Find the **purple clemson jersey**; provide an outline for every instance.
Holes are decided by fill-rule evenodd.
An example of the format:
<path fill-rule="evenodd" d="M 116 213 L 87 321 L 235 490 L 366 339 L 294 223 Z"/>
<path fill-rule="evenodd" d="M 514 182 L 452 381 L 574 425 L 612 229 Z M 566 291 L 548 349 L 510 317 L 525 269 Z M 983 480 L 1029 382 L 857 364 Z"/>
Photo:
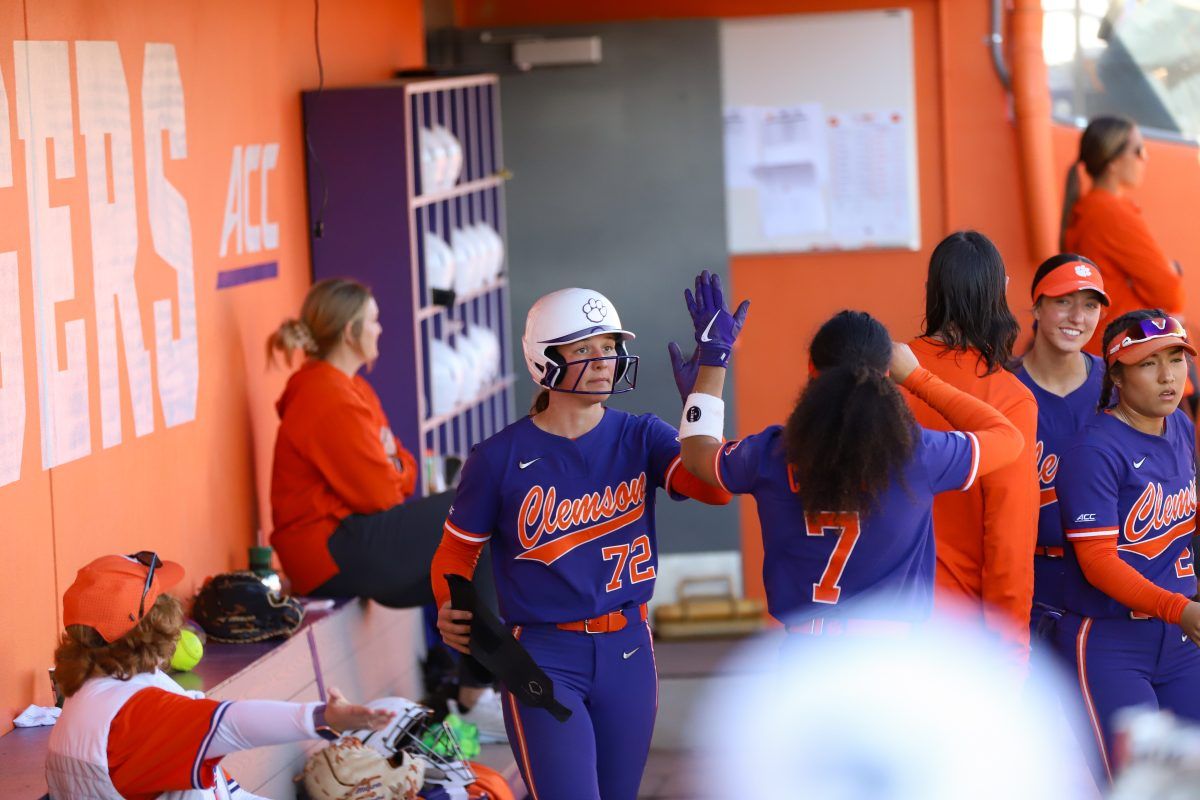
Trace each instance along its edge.
<path fill-rule="evenodd" d="M 751 494 L 756 500 L 763 539 L 763 576 L 769 611 L 775 618 L 790 624 L 814 616 L 857 615 L 849 606 L 861 595 L 871 595 L 873 615 L 878 617 L 882 608 L 890 619 L 918 620 L 929 616 L 933 601 L 935 552 L 932 524 L 932 497 L 939 492 L 971 487 L 978 467 L 978 442 L 972 434 L 916 429 L 913 455 L 902 474 L 878 498 L 874 508 L 861 514 L 804 509 L 786 459 L 781 426 L 772 426 L 763 432 L 722 446 L 715 457 L 719 482 L 733 494 Z"/>
<path fill-rule="evenodd" d="M 594 429 L 573 440 L 543 431 L 527 416 L 475 447 L 466 462 L 447 526 L 453 534 L 469 542 L 490 541 L 501 612 L 509 624 L 561 623 L 586 619 L 650 600 L 657 568 L 654 516 L 655 489 L 669 486 L 671 473 L 680 466 L 677 430 L 652 414 L 638 416 L 609 408 Z"/>
<path fill-rule="evenodd" d="M 1079 434 L 1072 446 L 1064 453 L 1058 473 L 1057 488 L 1063 530 L 1068 541 L 1115 536 L 1119 558 L 1158 586 L 1190 597 L 1196 593 L 1196 581 L 1189 542 L 1195 529 L 1196 502 L 1194 426 L 1180 409 L 1166 419 L 1165 431 L 1160 437 L 1141 433 L 1108 413 L 1099 414 Z M 1065 608 L 1087 617 L 1125 617 L 1130 610 L 1092 586 L 1081 572 L 1071 547 L 1066 551 Z"/>
<path fill-rule="evenodd" d="M 1014 373 L 1033 394 L 1038 406 L 1036 455 L 1040 493 L 1040 506 L 1038 530 L 1038 546 L 1060 548 L 1064 545 L 1055 481 L 1062 454 L 1074 440 L 1079 431 L 1096 416 L 1104 371 L 1103 363 L 1098 357 L 1084 353 L 1084 357 L 1089 360 L 1089 372 L 1083 384 L 1065 397 L 1047 391 L 1035 382 L 1022 365 Z"/>

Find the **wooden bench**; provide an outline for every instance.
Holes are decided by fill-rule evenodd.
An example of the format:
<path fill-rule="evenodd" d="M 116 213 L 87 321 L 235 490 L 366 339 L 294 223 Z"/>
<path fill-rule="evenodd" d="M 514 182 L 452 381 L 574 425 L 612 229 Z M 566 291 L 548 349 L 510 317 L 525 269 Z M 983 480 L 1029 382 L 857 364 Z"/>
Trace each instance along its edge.
<path fill-rule="evenodd" d="M 204 690 L 209 697 L 220 700 L 271 699 L 305 702 L 319 699 L 320 685 L 338 687 L 353 700 L 395 695 L 416 699 L 422 694 L 418 660 L 423 649 L 423 629 L 420 609 L 389 609 L 368 601 L 348 600 L 339 602 L 332 610 L 309 613 L 301 630 L 285 641 L 238 645 L 210 643 L 196 670 L 174 676 L 184 688 Z M 269 798 L 295 798 L 294 776 L 301 773 L 306 758 L 321 742 L 300 742 L 232 754 L 222 764 L 248 790 Z M 44 762 L 50 727 L 14 730 L 0 738 L 0 798 L 7 800 L 31 800 L 45 796 Z M 500 771 L 519 798 L 525 797 L 525 789 L 508 745 L 485 746 L 479 761 Z"/>

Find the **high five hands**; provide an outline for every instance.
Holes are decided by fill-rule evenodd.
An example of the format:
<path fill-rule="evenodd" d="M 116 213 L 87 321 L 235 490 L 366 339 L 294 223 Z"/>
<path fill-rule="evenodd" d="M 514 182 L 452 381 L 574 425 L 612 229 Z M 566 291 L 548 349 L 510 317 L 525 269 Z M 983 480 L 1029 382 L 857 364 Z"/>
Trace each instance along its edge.
<path fill-rule="evenodd" d="M 669 342 L 668 350 L 676 383 L 682 399 L 686 400 L 692 389 L 700 366 L 727 367 L 733 346 L 748 314 L 750 302 L 744 300 L 732 314 L 727 308 L 719 276 L 705 270 L 695 278 L 695 292 L 685 288 L 684 298 L 693 323 L 696 347 L 691 357 L 685 360 L 678 344 Z"/>

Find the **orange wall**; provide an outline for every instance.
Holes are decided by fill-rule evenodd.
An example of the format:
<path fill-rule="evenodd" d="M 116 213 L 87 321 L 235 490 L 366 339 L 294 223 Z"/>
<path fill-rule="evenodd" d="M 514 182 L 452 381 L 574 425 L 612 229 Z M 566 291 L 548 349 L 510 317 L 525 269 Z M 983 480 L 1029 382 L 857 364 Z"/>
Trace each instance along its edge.
<path fill-rule="evenodd" d="M 0 405 L 0 445 L 23 436 L 18 477 L 0 481 L 0 531 L 8 549 L 0 573 L 0 734 L 26 703 L 51 703 L 46 673 L 61 620 L 58 598 L 83 563 L 104 553 L 154 549 L 183 563 L 188 572 L 185 594 L 207 575 L 242 566 L 258 529 L 269 529 L 268 484 L 276 420 L 272 405 L 287 375 L 264 367 L 263 341 L 283 317 L 295 314 L 310 280 L 299 92 L 318 83 L 313 40 L 313 4 L 291 0 L 179 0 L 169 3 L 141 0 L 102 4 L 81 0 L 26 0 L 0 5 L 0 72 L 4 93 L 0 111 L 0 355 L 0 399 L 17 397 L 24 381 L 24 426 L 6 422 Z M 198 350 L 194 418 L 168 427 L 159 390 L 154 303 L 169 301 L 174 337 L 184 332 L 176 273 L 155 250 L 143 130 L 143 67 L 147 42 L 173 45 L 182 89 L 186 153 L 165 154 L 163 172 L 185 205 L 191 245 L 182 249 L 194 264 L 195 327 Z M 43 468 L 41 403 L 47 398 L 38 375 L 32 235 L 54 222 L 29 192 L 26 165 L 54 157 L 65 147 L 74 155 L 73 177 L 50 169 L 47 203 L 70 214 L 70 255 L 63 270 L 75 285 L 50 307 L 58 340 L 57 368 L 70 364 L 66 332 L 72 319 L 83 321 L 86 419 L 91 432 L 81 438 L 80 455 Z M 134 283 L 143 338 L 151 367 L 154 430 L 135 436 L 133 402 L 118 336 L 121 441 L 105 448 L 102 433 L 93 239 L 100 250 L 123 234 L 136 236 Z M 117 42 L 128 95 L 131 133 L 135 216 L 124 229 L 102 223 L 89 207 L 88 175 L 77 63 L 79 41 Z M 422 64 L 424 48 L 420 0 L 346 0 L 321 5 L 321 42 L 327 86 L 381 80 L 398 67 Z M 72 126 L 52 147 L 25 142 L 19 136 L 15 41 L 66 41 Z M 278 225 L 278 243 L 257 252 L 220 251 L 235 146 L 278 143 L 278 164 L 266 173 L 267 221 Z M 270 261 L 278 262 L 278 278 L 217 291 L 217 272 Z M 249 185 L 249 223 L 260 224 L 262 172 L 252 172 Z M 16 253 L 18 300 L 3 294 L 3 258 Z M 5 344 L 3 330 L 19 313 L 20 347 Z M 8 186 L 3 155 L 5 143 L 11 143 L 13 181 Z M 106 164 L 121 160 L 110 136 Z M 108 180 L 108 202 L 121 192 Z"/>
<path fill-rule="evenodd" d="M 821 321 L 845 306 L 864 309 L 879 317 L 898 339 L 916 334 L 923 315 L 924 278 L 930 252 L 941 238 L 955 229 L 974 227 L 991 237 L 1004 255 L 1011 278 L 1009 301 L 1028 324 L 1028 285 L 1037 262 L 1029 255 L 1022 209 L 1015 134 L 1007 95 L 994 74 L 985 40 L 988 30 L 988 3 L 953 0 L 898 0 L 889 4 L 864 0 L 657 0 L 556 3 L 543 0 L 457 0 L 458 24 L 466 26 L 553 24 L 684 17 L 716 17 L 853 11 L 886 7 L 909 7 L 913 15 L 922 250 L 914 253 L 900 251 L 733 256 L 730 263 L 735 295 L 752 299 L 753 310 L 736 361 L 736 431 L 745 434 L 786 418 L 807 372 L 806 356 L 793 343 L 807 341 Z M 1200 202 L 1200 165 L 1195 148 L 1151 142 L 1149 180 L 1137 197 L 1169 254 L 1193 268 L 1188 282 L 1191 298 L 1200 299 L 1200 239 L 1195 236 L 1194 210 Z M 753 500 L 742 503 L 743 568 L 748 593 L 761 596 L 761 544 Z M 1067 164 L 1074 160 L 1078 134 L 1065 128 L 1054 131 L 1058 173 L 1047 177 L 1059 198 Z"/>

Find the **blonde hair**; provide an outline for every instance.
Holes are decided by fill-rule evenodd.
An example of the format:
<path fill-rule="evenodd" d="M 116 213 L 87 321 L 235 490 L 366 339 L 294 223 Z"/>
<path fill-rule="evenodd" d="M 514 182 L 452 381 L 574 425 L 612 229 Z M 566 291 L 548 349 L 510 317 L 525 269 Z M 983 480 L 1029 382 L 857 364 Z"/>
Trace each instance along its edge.
<path fill-rule="evenodd" d="M 1066 178 L 1063 209 L 1060 225 L 1060 250 L 1066 250 L 1065 233 L 1070 224 L 1073 208 L 1080 195 L 1079 167 L 1083 168 L 1093 180 L 1099 178 L 1111 163 L 1123 153 L 1128 144 L 1135 124 L 1131 119 L 1121 116 L 1102 116 L 1091 120 L 1081 136 L 1078 158 L 1069 168 Z"/>
<path fill-rule="evenodd" d="M 282 353 L 287 364 L 291 367 L 293 351 L 302 350 L 308 356 L 323 360 L 337 345 L 347 324 L 352 324 L 350 333 L 357 338 L 361 333 L 363 325 L 363 312 L 372 295 L 370 289 L 352 278 L 331 278 L 319 281 L 310 288 L 301 307 L 299 318 L 288 318 L 268 338 L 266 347 L 268 363 L 273 362 L 276 351 Z"/>
<path fill-rule="evenodd" d="M 184 621 L 183 609 L 179 601 L 171 595 L 160 594 L 153 605 L 135 627 L 123 637 L 111 643 L 106 643 L 97 630 L 86 625 L 70 625 L 62 635 L 54 654 L 56 683 L 64 696 L 71 697 L 89 678 L 106 676 L 127 680 L 140 673 L 152 672 L 171 659 Z"/>

